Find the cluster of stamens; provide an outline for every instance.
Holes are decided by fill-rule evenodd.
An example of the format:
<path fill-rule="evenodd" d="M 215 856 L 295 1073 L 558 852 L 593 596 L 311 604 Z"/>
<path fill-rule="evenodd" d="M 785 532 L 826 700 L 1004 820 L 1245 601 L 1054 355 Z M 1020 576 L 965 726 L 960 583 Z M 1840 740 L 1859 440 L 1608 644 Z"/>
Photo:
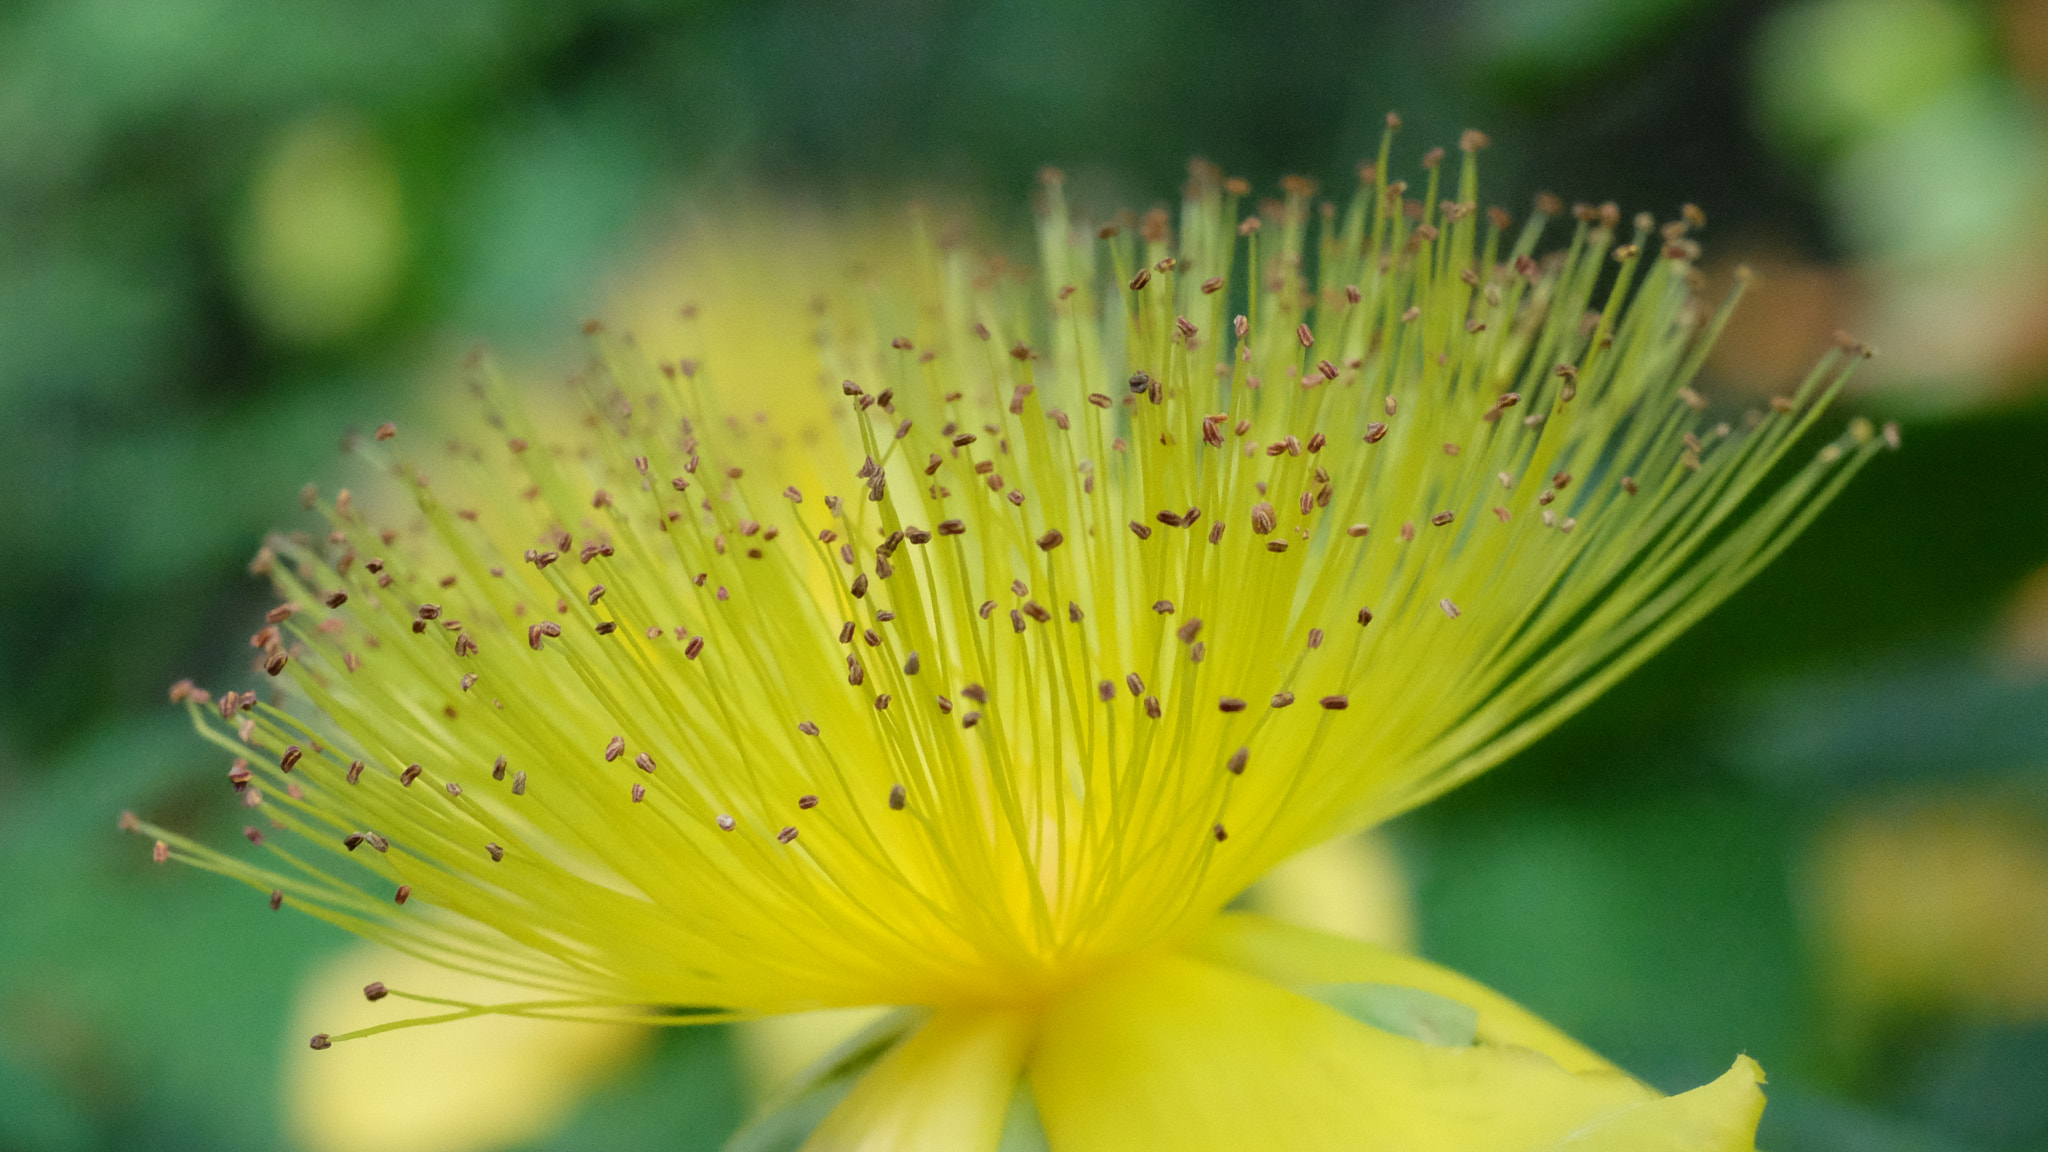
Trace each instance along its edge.
<path fill-rule="evenodd" d="M 592 325 L 593 360 L 561 406 L 515 394 L 483 361 L 474 366 L 484 434 L 416 453 L 387 425 L 362 446 L 411 503 L 307 496 L 327 531 L 277 539 L 257 560 L 284 596 L 253 642 L 280 698 L 178 687 L 202 732 L 230 753 L 255 859 L 150 828 L 160 858 L 179 855 L 366 936 L 541 989 L 549 998 L 488 1009 L 554 1016 L 635 1009 L 702 1020 L 834 1004 L 993 1002 L 1041 996 L 1200 922 L 1286 854 L 1417 804 L 1522 748 L 1754 573 L 1886 439 L 1860 421 L 1769 490 L 1762 481 L 1789 457 L 1864 350 L 1844 340 L 1794 395 L 1721 421 L 1693 384 L 1726 313 L 1697 299 L 1693 209 L 1662 229 L 1643 216 L 1625 241 L 1613 207 L 1578 209 L 1563 251 L 1538 258 L 1535 246 L 1562 207 L 1545 199 L 1524 225 L 1476 208 L 1475 133 L 1450 193 L 1436 151 L 1419 199 L 1388 175 L 1385 148 L 1343 211 L 1297 180 L 1255 216 L 1239 215 L 1244 186 L 1197 166 L 1175 230 L 1164 212 L 1097 230 L 1078 227 L 1048 174 L 1034 282 L 1002 273 L 956 246 L 925 246 L 893 285 L 851 284 L 815 314 L 825 384 L 747 378 L 744 365 L 652 358 L 633 341 Z"/>

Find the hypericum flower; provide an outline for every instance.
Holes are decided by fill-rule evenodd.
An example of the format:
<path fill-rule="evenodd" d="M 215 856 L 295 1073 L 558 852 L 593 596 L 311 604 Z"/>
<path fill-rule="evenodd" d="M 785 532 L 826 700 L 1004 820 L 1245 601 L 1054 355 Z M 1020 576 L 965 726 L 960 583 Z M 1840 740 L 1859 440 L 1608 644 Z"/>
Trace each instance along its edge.
<path fill-rule="evenodd" d="M 1416 806 L 1524 747 L 1702 615 L 1766 562 L 1893 431 L 1862 423 L 1766 488 L 1865 351 L 1845 338 L 1795 394 L 1723 421 L 1692 383 L 1726 314 L 1694 296 L 1697 210 L 1667 224 L 1579 207 L 1562 252 L 1536 254 L 1562 207 L 1546 196 L 1522 226 L 1477 204 L 1474 132 L 1450 190 L 1434 150 L 1418 197 L 1388 173 L 1386 144 L 1344 211 L 1290 180 L 1283 202 L 1240 216 L 1245 184 L 1196 165 L 1176 230 L 1163 210 L 1127 227 L 1077 228 L 1048 172 L 1033 279 L 926 238 L 821 299 L 814 332 L 830 391 L 799 402 L 786 381 L 747 381 L 766 413 L 719 411 L 710 362 L 659 363 L 593 324 L 594 361 L 572 381 L 573 417 L 521 398 L 479 363 L 476 435 L 418 452 L 388 424 L 365 446 L 418 508 L 382 519 L 344 493 L 320 507 L 330 533 L 278 540 L 262 560 L 284 598 L 253 641 L 299 704 L 177 688 L 203 732 L 231 753 L 255 852 L 229 854 L 131 820 L 174 855 L 392 947 L 538 989 L 515 1005 L 448 1004 L 432 1021 L 496 1012 L 698 1023 L 852 1004 L 908 1006 L 819 1081 L 842 1096 L 808 1148 L 995 1149 L 1007 1125 L 1040 1123 L 1055 1150 L 1748 1148 L 1762 1100 L 1748 1059 L 1710 1086 L 1666 1100 L 1491 991 L 1414 958 L 1222 911 L 1235 894 L 1294 851 Z M 317 1048 L 417 1019 L 314 1040 Z"/>

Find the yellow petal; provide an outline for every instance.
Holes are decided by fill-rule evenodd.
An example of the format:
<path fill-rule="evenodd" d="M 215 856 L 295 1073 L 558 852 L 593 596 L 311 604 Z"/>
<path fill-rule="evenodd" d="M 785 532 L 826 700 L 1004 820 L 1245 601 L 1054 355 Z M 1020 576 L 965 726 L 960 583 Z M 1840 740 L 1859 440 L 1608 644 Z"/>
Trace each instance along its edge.
<path fill-rule="evenodd" d="M 1542 1152 L 1643 1110 L 1642 1124 L 1655 1126 L 1654 1093 L 1615 1070 L 1570 1072 L 1533 1050 L 1492 1045 L 1439 1048 L 1358 1023 L 1336 1010 L 1257 977 L 1183 955 L 1136 964 L 1067 994 L 1048 1010 L 1027 1072 L 1052 1146 L 1062 1152 L 1256 1152 L 1267 1149 L 1295 1152 Z"/>
<path fill-rule="evenodd" d="M 1222 917 L 1191 945 L 1190 951 L 1215 963 L 1253 973 L 1292 988 L 1339 982 L 1383 983 L 1413 987 L 1466 1004 L 1479 1012 L 1477 1037 L 1483 1043 L 1517 1046 L 1540 1052 L 1570 1072 L 1610 1071 L 1613 1065 L 1571 1037 L 1499 993 L 1474 980 L 1414 956 L 1254 916 L 1233 914 Z"/>
<path fill-rule="evenodd" d="M 884 1057 L 859 1082 L 805 1143 L 805 1152 L 994 1152 L 1000 1142 L 1005 1115 L 1016 1087 L 1030 1035 L 1030 1021 L 1022 1012 L 957 1010 L 940 1013 Z"/>
<path fill-rule="evenodd" d="M 313 971 L 302 987 L 284 1080 L 288 1123 L 299 1145 L 314 1152 L 477 1152 L 527 1143 L 553 1128 L 593 1085 L 644 1048 L 649 1033 L 640 1027 L 495 1016 L 379 1034 L 311 1052 L 305 1038 L 315 1032 L 337 1033 L 446 1009 L 389 998 L 370 1004 L 360 990 L 373 979 L 413 992 L 488 1004 L 533 999 L 532 990 L 462 973 L 380 947 L 361 944 Z"/>
<path fill-rule="evenodd" d="M 1711 1083 L 1682 1094 L 1649 1102 L 1600 1122 L 1554 1146 L 1555 1152 L 1754 1152 L 1754 1134 L 1766 1100 L 1758 1087 L 1764 1080 L 1762 1069 L 1747 1056 L 1740 1056 L 1730 1070 Z"/>

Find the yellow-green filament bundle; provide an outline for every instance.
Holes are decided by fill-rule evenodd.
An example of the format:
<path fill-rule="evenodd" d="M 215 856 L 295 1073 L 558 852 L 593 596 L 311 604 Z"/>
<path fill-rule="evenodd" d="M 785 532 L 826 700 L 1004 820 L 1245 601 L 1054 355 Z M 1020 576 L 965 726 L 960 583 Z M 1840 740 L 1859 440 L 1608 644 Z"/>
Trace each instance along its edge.
<path fill-rule="evenodd" d="M 818 347 L 818 379 L 745 379 L 715 360 L 658 362 L 629 337 L 593 329 L 593 359 L 561 403 L 524 398 L 479 364 L 480 421 L 449 443 L 410 431 L 361 446 L 412 499 L 320 502 L 332 534 L 277 541 L 269 569 L 285 601 L 257 641 L 292 692 L 282 708 L 247 693 L 183 693 L 202 731 L 231 752 L 256 847 L 227 853 L 148 827 L 176 855 L 393 947 L 535 987 L 533 1002 L 494 1010 L 701 1020 L 853 1004 L 1040 1006 L 1127 958 L 1173 946 L 1287 854 L 1421 803 L 1526 745 L 1694 621 L 1767 562 L 1886 439 L 1859 422 L 1815 454 L 1810 430 L 1864 351 L 1847 343 L 1826 355 L 1797 394 L 1722 414 L 1693 385 L 1728 308 L 1697 297 L 1692 213 L 1668 224 L 1542 203 L 1524 223 L 1479 210 L 1471 136 L 1454 180 L 1432 159 L 1419 189 L 1389 181 L 1385 152 L 1341 211 L 1298 182 L 1256 219 L 1240 212 L 1241 187 L 1197 166 L 1180 212 L 1121 230 L 1077 226 L 1048 174 L 1034 278 L 918 235 L 892 264 L 830 287 L 799 343 Z"/>

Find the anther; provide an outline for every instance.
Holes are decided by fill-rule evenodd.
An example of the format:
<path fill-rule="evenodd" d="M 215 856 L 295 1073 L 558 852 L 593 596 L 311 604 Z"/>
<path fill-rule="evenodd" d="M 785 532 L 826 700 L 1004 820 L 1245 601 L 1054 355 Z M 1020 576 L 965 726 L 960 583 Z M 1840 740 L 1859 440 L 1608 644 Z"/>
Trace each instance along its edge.
<path fill-rule="evenodd" d="M 374 981 L 363 987 L 363 995 L 367 1001 L 376 1002 L 385 998 L 390 993 L 387 987 L 382 981 Z"/>
<path fill-rule="evenodd" d="M 641 771 L 652 774 L 656 769 L 656 764 L 653 758 L 645 751 L 636 756 L 634 763 Z"/>
<path fill-rule="evenodd" d="M 907 791 L 904 785 L 899 783 L 892 786 L 889 793 L 888 800 L 889 807 L 893 810 L 902 811 L 907 805 Z"/>
<path fill-rule="evenodd" d="M 1130 694 L 1135 697 L 1144 695 L 1144 684 L 1138 673 L 1132 672 L 1127 674 L 1125 682 Z"/>
<path fill-rule="evenodd" d="M 642 803 L 647 792 L 644 784 L 638 783 L 634 783 L 631 789 L 631 798 L 633 803 Z"/>
<path fill-rule="evenodd" d="M 1319 627 L 1310 628 L 1307 634 L 1307 647 L 1312 650 L 1319 649 L 1324 639 L 1324 631 Z"/>
<path fill-rule="evenodd" d="M 312 1036 L 309 1042 L 309 1047 L 314 1050 L 327 1050 L 332 1046 L 329 1034 L 321 1033 Z"/>
<path fill-rule="evenodd" d="M 401 785 L 409 787 L 423 772 L 423 767 L 418 763 L 412 763 L 400 775 Z"/>
<path fill-rule="evenodd" d="M 731 832 L 736 826 L 736 822 L 734 818 L 727 814 L 721 814 L 716 819 L 717 826 L 723 831 Z"/>
<path fill-rule="evenodd" d="M 485 849 L 487 853 L 491 858 L 493 862 L 502 862 L 504 855 L 504 850 L 501 846 L 494 842 L 490 842 L 485 845 Z"/>
<path fill-rule="evenodd" d="M 1244 771 L 1248 761 L 1248 747 L 1239 747 L 1229 758 L 1226 763 L 1227 770 L 1234 775 L 1241 775 Z"/>
<path fill-rule="evenodd" d="M 269 896 L 269 907 L 274 912 L 281 909 L 284 899 L 284 894 L 281 890 L 273 889 Z"/>
<path fill-rule="evenodd" d="M 1436 514 L 1431 517 L 1431 524 L 1435 526 L 1444 526 L 1450 524 L 1454 519 L 1454 512 L 1448 510 Z"/>
<path fill-rule="evenodd" d="M 615 735 L 608 742 L 602 754 L 606 762 L 616 761 L 624 752 L 626 745 L 622 735 Z"/>
<path fill-rule="evenodd" d="M 523 770 L 514 772 L 511 793 L 516 796 L 525 794 L 527 785 L 527 773 Z"/>
<path fill-rule="evenodd" d="M 290 745 L 285 750 L 280 759 L 280 769 L 289 774 L 302 758 L 304 751 L 297 745 Z"/>
<path fill-rule="evenodd" d="M 359 760 L 352 760 L 346 774 L 346 782 L 351 785 L 357 784 L 364 770 L 365 764 Z"/>
<path fill-rule="evenodd" d="M 1448 618 L 1452 619 L 1456 619 L 1462 614 L 1457 606 L 1450 598 L 1444 598 L 1440 600 L 1440 607 Z"/>
<path fill-rule="evenodd" d="M 1284 708 L 1295 702 L 1296 696 L 1290 691 L 1283 690 L 1275 693 L 1271 698 L 1270 706 L 1274 708 Z"/>
<path fill-rule="evenodd" d="M 1216 841 L 1221 842 L 1227 840 L 1228 834 L 1223 824 L 1219 822 L 1213 826 L 1212 833 Z"/>
<path fill-rule="evenodd" d="M 785 826 L 777 835 L 776 840 L 780 843 L 786 845 L 797 839 L 799 830 L 792 826 Z"/>
<path fill-rule="evenodd" d="M 394 894 L 394 902 L 403 906 L 409 899 L 411 894 L 411 890 L 410 886 L 401 884 L 397 888 Z"/>
<path fill-rule="evenodd" d="M 1147 695 L 1143 701 L 1144 708 L 1148 718 L 1156 720 L 1162 717 L 1162 709 L 1159 699 L 1155 696 Z"/>
<path fill-rule="evenodd" d="M 1247 702 L 1241 698 L 1225 696 L 1219 699 L 1219 711 L 1226 713 L 1234 713 L 1244 711 Z"/>
<path fill-rule="evenodd" d="M 1348 696 L 1340 694 L 1334 694 L 1321 697 L 1318 702 L 1320 706 L 1327 710 L 1336 711 L 1348 708 Z"/>

